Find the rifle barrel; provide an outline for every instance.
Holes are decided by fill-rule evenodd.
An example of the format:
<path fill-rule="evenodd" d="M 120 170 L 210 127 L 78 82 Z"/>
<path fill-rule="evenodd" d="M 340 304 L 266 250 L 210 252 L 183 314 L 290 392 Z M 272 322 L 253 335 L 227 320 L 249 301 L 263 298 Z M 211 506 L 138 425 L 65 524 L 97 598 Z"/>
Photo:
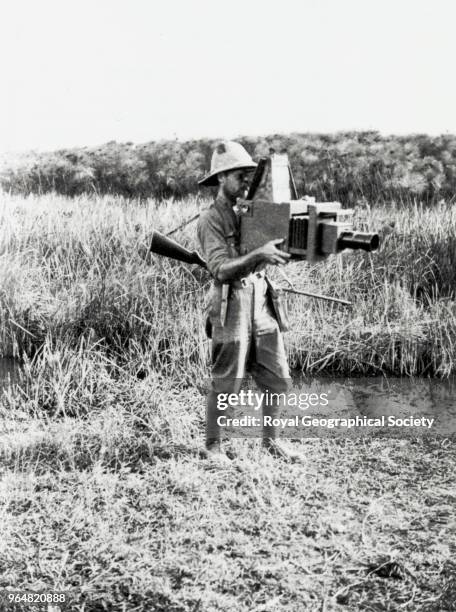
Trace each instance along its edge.
<path fill-rule="evenodd" d="M 352 306 L 352 302 L 351 302 L 337 298 L 332 297 L 299 290 L 288 288 L 283 287 L 282 289 L 283 291 L 314 298 L 339 303 L 345 306 Z"/>

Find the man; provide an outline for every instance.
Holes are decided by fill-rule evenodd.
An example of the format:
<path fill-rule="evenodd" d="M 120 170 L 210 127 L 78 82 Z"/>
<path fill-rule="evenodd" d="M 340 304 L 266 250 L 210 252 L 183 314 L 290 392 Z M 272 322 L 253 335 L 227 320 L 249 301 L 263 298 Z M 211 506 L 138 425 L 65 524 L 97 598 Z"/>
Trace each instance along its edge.
<path fill-rule="evenodd" d="M 221 429 L 216 422 L 221 413 L 217 406 L 218 393 L 237 393 L 248 369 L 261 390 L 267 389 L 272 393 L 282 393 L 288 390 L 290 377 L 282 335 L 268 299 L 268 285 L 264 270 L 267 264 L 278 265 L 287 263 L 290 255 L 278 249 L 281 239 L 273 240 L 241 257 L 239 250 L 240 230 L 239 218 L 233 208 L 239 198 L 246 197 L 250 174 L 256 165 L 247 152 L 238 142 L 224 141 L 215 148 L 212 158 L 210 171 L 198 184 L 206 186 L 218 186 L 218 191 L 214 204 L 200 216 L 198 224 L 198 237 L 208 269 L 214 279 L 208 306 L 208 322 L 212 338 L 212 387 L 207 398 L 206 427 L 206 448 L 208 457 L 220 463 L 230 463 L 228 458 L 221 450 Z M 273 455 L 289 459 L 301 459 L 301 455 L 290 450 L 286 445 L 279 441 L 277 428 L 270 426 L 263 428 L 263 447 Z M 278 415 L 279 406 L 263 404 L 263 415 Z"/>

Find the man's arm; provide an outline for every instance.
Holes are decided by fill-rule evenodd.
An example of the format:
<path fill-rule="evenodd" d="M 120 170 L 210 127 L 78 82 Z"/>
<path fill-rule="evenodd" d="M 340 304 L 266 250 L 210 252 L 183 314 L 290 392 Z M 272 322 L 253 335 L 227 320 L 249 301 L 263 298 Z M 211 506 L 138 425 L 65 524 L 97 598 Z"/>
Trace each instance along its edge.
<path fill-rule="evenodd" d="M 222 283 L 245 276 L 254 270 L 260 264 L 284 264 L 289 259 L 290 255 L 278 249 L 276 245 L 284 241 L 280 239 L 273 240 L 245 255 L 233 258 L 225 238 L 223 224 L 217 215 L 210 208 L 200 216 L 197 229 L 198 237 L 208 270 L 215 279 Z"/>
<path fill-rule="evenodd" d="M 276 245 L 282 243 L 284 239 L 275 239 L 256 249 L 245 255 L 230 259 L 220 265 L 217 274 L 217 278 L 221 283 L 247 275 L 255 269 L 255 267 L 261 264 L 272 264 L 274 265 L 285 264 L 292 255 L 279 250 Z"/>

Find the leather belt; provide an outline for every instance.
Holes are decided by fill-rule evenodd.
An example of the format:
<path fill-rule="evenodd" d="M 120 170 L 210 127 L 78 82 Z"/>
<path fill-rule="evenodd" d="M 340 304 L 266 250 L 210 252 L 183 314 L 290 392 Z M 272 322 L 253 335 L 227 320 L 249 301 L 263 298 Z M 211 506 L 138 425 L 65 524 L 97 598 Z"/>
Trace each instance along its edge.
<path fill-rule="evenodd" d="M 251 273 L 247 276 L 240 279 L 231 281 L 231 286 L 235 288 L 246 288 L 253 284 L 260 279 L 265 277 L 265 271 L 259 271 Z"/>

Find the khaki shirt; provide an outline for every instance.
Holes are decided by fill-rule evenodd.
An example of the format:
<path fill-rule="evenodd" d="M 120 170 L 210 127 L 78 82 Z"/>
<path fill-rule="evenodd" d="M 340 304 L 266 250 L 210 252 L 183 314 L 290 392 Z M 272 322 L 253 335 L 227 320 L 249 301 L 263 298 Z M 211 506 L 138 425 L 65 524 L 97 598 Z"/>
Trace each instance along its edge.
<path fill-rule="evenodd" d="M 221 284 L 218 280 L 217 276 L 221 265 L 230 259 L 240 256 L 239 246 L 240 244 L 240 222 L 229 201 L 223 195 L 219 195 L 209 209 L 206 210 L 201 214 L 198 222 L 197 233 L 203 256 L 206 261 L 208 269 L 214 279 L 215 284 Z"/>
<path fill-rule="evenodd" d="M 206 314 L 213 323 L 218 322 L 223 326 L 226 320 L 228 301 L 230 290 L 231 281 L 221 283 L 218 279 L 219 268 L 230 259 L 240 257 L 240 221 L 233 209 L 232 204 L 220 193 L 211 207 L 202 213 L 198 221 L 197 234 L 203 256 L 206 261 L 208 269 L 214 280 L 212 288 L 206 303 Z M 256 265 L 256 270 L 265 269 L 265 264 Z M 264 278 L 261 283 L 266 287 Z"/>
<path fill-rule="evenodd" d="M 231 203 L 220 193 L 213 204 L 205 211 L 201 215 L 198 222 L 197 233 L 203 256 L 207 263 L 207 267 L 213 278 L 213 284 L 206 302 L 206 330 L 209 336 L 211 335 L 208 320 L 213 325 L 219 323 L 223 326 L 226 320 L 230 283 L 221 283 L 218 279 L 218 273 L 221 266 L 228 260 L 240 256 L 240 222 Z"/>

